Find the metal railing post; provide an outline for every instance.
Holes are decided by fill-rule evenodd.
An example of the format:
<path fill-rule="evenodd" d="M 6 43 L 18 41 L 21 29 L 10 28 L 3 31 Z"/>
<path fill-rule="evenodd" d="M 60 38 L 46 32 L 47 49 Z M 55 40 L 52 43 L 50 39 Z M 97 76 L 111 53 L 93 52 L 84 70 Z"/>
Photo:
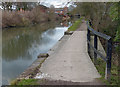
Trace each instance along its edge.
<path fill-rule="evenodd" d="M 107 43 L 107 60 L 106 67 L 106 71 L 105 80 L 106 78 L 109 82 L 110 81 L 111 73 L 111 63 L 112 51 L 112 40 L 110 38 Z"/>
<path fill-rule="evenodd" d="M 97 42 L 98 44 L 97 39 L 97 35 L 94 35 L 94 47 L 97 51 Z M 97 54 L 94 50 L 94 62 L 96 65 L 97 59 Z"/>
<path fill-rule="evenodd" d="M 87 35 L 87 39 L 90 43 L 90 31 L 87 27 L 87 32 L 88 30 Z M 90 56 L 90 46 L 88 42 L 88 53 Z"/>

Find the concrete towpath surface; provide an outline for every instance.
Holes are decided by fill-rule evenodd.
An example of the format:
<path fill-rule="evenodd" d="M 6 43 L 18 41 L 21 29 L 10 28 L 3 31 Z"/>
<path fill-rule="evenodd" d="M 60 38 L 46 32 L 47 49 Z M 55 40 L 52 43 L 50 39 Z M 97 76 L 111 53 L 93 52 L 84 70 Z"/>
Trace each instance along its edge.
<path fill-rule="evenodd" d="M 69 38 L 69 39 L 63 42 L 65 43 L 60 46 L 58 46 L 59 49 L 54 53 L 48 57 L 42 65 L 40 69 L 40 71 L 43 73 L 37 74 L 35 78 L 40 79 L 42 78 L 51 80 L 55 80 L 68 81 L 82 83 L 89 83 L 88 85 L 92 83 L 90 82 L 96 82 L 96 79 L 101 77 L 97 71 L 89 56 L 87 52 L 87 33 L 86 29 L 87 27 L 85 22 L 83 22 L 80 27 L 79 31 L 75 31 Z"/>
<path fill-rule="evenodd" d="M 82 20 L 82 24 L 81 25 L 77 30 L 78 31 L 87 31 L 87 27 L 86 22 L 85 20 Z"/>

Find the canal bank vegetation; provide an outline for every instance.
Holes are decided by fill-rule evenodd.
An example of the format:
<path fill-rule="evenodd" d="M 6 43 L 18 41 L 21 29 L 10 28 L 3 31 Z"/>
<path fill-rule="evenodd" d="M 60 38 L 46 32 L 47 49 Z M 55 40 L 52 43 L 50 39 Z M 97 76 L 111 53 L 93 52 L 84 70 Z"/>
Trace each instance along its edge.
<path fill-rule="evenodd" d="M 49 8 L 45 6 L 40 4 L 41 3 L 30 2 L 32 3 L 28 2 L 29 3 L 25 2 L 15 2 L 17 3 L 13 2 L 15 3 L 11 2 L 2 2 L 2 8 L 4 8 L 0 11 L 2 11 L 2 28 L 11 27 L 20 27 L 32 25 L 41 23 L 51 21 L 59 20 L 59 16 L 58 15 L 54 13 L 54 6 L 50 6 Z"/>
<path fill-rule="evenodd" d="M 81 17 L 81 18 L 75 21 L 72 26 L 68 28 L 68 31 L 74 31 L 80 27 L 80 23 L 81 24 L 84 17 Z"/>
<path fill-rule="evenodd" d="M 38 80 L 36 79 L 23 79 L 19 81 L 15 80 L 11 82 L 11 85 L 39 85 L 38 82 Z"/>
<path fill-rule="evenodd" d="M 105 79 L 105 75 L 106 63 L 100 58 L 98 58 L 97 63 L 96 65 L 95 65 L 98 71 L 102 77 L 99 79 L 101 80 L 107 85 L 115 85 L 119 84 L 118 71 L 117 66 L 116 65 L 112 63 L 111 74 L 111 80 L 109 82 L 106 80 Z"/>
<path fill-rule="evenodd" d="M 77 8 L 74 8 L 71 12 L 71 14 L 80 14 L 81 16 L 85 16 L 85 20 L 86 19 L 89 21 L 91 21 L 91 27 L 97 31 L 111 36 L 112 38 L 113 43 L 112 48 L 113 48 L 112 55 L 112 68 L 111 73 L 112 73 L 111 77 L 111 81 L 107 83 L 109 83 L 110 86 L 110 84 L 119 85 L 120 81 L 120 16 L 119 18 L 120 14 L 120 2 L 104 2 L 106 3 L 100 2 L 95 2 L 91 3 L 87 2 L 82 2 L 84 3 L 75 3 L 76 7 Z M 103 63 L 100 59 L 99 61 L 99 65 L 97 66 L 96 66 L 98 70 L 101 73 L 102 77 L 104 73 L 103 68 L 105 68 L 105 66 L 103 67 L 104 64 Z M 106 43 L 105 45 L 105 40 L 100 39 L 102 43 L 105 49 Z M 106 81 L 105 79 L 104 81 Z M 98 67 L 99 66 L 101 67 Z"/>

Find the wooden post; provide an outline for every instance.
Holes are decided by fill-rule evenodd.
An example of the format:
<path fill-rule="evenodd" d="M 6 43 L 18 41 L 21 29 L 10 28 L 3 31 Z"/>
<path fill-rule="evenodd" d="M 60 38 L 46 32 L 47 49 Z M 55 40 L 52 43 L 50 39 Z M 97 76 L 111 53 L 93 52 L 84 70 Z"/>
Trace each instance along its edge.
<path fill-rule="evenodd" d="M 107 59 L 106 63 L 107 62 L 106 67 L 106 71 L 105 80 L 106 78 L 109 82 L 110 81 L 111 73 L 111 63 L 112 51 L 112 40 L 110 40 L 112 39 L 108 40 L 107 45 Z"/>
<path fill-rule="evenodd" d="M 97 35 L 94 35 L 94 47 L 97 51 L 97 42 L 98 44 L 97 39 Z M 97 54 L 94 50 L 94 62 L 96 65 L 97 61 Z"/>

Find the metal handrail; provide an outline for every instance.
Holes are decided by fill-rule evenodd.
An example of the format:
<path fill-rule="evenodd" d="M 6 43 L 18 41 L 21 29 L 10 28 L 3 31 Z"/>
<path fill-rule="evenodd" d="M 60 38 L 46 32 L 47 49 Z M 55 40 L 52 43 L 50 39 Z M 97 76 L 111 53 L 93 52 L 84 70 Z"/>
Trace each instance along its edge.
<path fill-rule="evenodd" d="M 89 26 L 88 25 L 88 29 L 94 34 L 107 40 L 111 39 L 111 36 L 109 36 L 100 32 L 98 32 L 93 29 Z"/>
<path fill-rule="evenodd" d="M 94 63 L 96 64 L 97 59 L 97 55 L 99 55 L 106 63 L 106 67 L 105 80 L 106 78 L 109 82 L 110 81 L 111 71 L 111 65 L 112 51 L 112 40 L 111 36 L 109 36 L 100 32 L 95 31 L 94 29 L 90 27 L 88 21 L 87 22 L 87 37 L 88 49 L 88 53 L 90 56 L 90 46 L 94 51 Z M 98 38 L 97 40 L 98 37 L 105 38 L 103 39 L 107 40 L 107 55 L 105 56 L 103 55 L 97 50 L 98 46 Z M 94 36 L 94 46 L 92 46 L 90 42 L 91 38 L 90 39 L 91 33 L 90 33 L 91 31 Z"/>

